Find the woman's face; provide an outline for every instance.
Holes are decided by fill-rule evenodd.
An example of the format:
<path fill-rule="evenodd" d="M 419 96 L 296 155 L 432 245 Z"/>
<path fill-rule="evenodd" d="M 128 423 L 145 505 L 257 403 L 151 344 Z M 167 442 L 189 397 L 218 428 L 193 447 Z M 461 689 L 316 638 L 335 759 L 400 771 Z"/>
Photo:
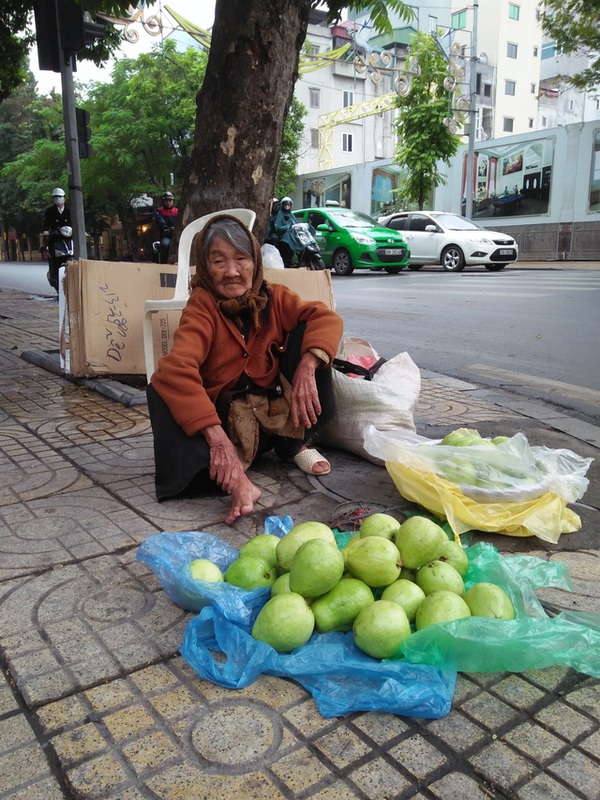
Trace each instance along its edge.
<path fill-rule="evenodd" d="M 251 289 L 254 272 L 254 263 L 252 258 L 220 237 L 215 237 L 208 253 L 208 270 L 213 282 L 215 290 L 220 296 L 226 299 L 239 298 Z"/>

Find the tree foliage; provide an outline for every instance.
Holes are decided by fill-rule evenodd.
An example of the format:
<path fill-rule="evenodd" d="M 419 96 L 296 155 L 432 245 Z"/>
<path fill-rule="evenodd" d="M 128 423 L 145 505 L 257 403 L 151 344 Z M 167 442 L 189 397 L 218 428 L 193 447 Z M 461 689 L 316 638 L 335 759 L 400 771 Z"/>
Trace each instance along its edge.
<path fill-rule="evenodd" d="M 5 99 L 16 89 L 27 80 L 28 68 L 28 56 L 31 45 L 37 40 L 33 18 L 34 0 L 2 0 L 0 7 L 0 102 Z M 105 37 L 86 47 L 78 54 L 78 59 L 89 59 L 98 65 L 107 60 L 122 41 L 122 33 L 111 23 L 103 19 L 105 27 Z M 130 3 L 123 0 L 76 0 L 93 19 L 100 13 L 119 15 L 125 14 Z"/>
<path fill-rule="evenodd" d="M 279 198 L 290 194 L 296 190 L 296 176 L 297 164 L 304 125 L 304 118 L 306 114 L 306 108 L 298 99 L 294 97 L 285 121 L 284 132 L 281 150 L 275 182 L 274 195 Z"/>
<path fill-rule="evenodd" d="M 54 186 L 66 185 L 65 151 L 61 101 L 59 96 L 53 95 L 41 98 L 36 95 L 34 78 L 30 75 L 27 81 L 0 105 L 0 220 L 4 227 L 13 227 L 23 233 L 33 235 L 40 231 L 42 215 Z"/>
<path fill-rule="evenodd" d="M 579 89 L 589 89 L 600 83 L 600 3 L 596 0 L 545 0 L 545 9 L 542 19 L 542 28 L 547 36 L 555 40 L 557 45 L 564 53 L 588 56 L 588 67 L 570 78 L 570 82 Z"/>
<path fill-rule="evenodd" d="M 411 42 L 411 54 L 418 59 L 420 74 L 413 78 L 410 92 L 405 97 L 398 97 L 397 103 L 399 114 L 396 123 L 398 141 L 394 160 L 405 169 L 397 193 L 406 201 L 416 203 L 421 210 L 427 198 L 435 188 L 445 182 L 445 176 L 439 171 L 439 162 L 449 163 L 459 147 L 461 137 L 450 133 L 444 123 L 444 118 L 448 116 L 448 94 L 443 85 L 447 65 L 432 36 L 418 32 Z"/>

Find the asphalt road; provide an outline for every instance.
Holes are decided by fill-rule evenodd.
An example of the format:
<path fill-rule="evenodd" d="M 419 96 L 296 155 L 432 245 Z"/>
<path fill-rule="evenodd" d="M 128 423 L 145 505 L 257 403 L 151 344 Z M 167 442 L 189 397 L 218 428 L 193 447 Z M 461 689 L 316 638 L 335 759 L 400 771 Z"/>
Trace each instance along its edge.
<path fill-rule="evenodd" d="M 419 367 L 488 386 L 500 386 L 524 395 L 542 399 L 592 418 L 600 415 L 600 271 L 524 269 L 513 268 L 499 273 L 472 270 L 457 274 L 434 269 L 417 272 L 404 271 L 397 276 L 359 271 L 348 277 L 332 276 L 338 311 L 344 319 L 346 334 L 367 338 L 382 356 L 389 357 L 406 350 Z"/>

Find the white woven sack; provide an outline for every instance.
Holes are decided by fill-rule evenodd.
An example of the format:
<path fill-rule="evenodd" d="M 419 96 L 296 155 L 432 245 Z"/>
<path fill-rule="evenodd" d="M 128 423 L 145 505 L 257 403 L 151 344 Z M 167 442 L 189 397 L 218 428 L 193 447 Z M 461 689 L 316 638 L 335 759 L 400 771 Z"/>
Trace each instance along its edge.
<path fill-rule="evenodd" d="M 373 426 L 379 431 L 415 430 L 413 412 L 419 397 L 421 382 L 419 369 L 408 354 L 404 351 L 384 363 L 370 382 L 359 377 L 351 377 L 333 368 L 333 385 L 336 404 L 336 417 L 325 425 L 319 433 L 318 440 L 324 444 L 346 450 L 377 464 L 383 464 L 382 460 L 368 453 L 365 447 L 365 434 L 368 427 Z M 363 356 L 371 354 L 378 358 L 377 354 L 366 340 L 348 338 L 343 341 L 338 357 L 348 361 L 352 353 Z"/>

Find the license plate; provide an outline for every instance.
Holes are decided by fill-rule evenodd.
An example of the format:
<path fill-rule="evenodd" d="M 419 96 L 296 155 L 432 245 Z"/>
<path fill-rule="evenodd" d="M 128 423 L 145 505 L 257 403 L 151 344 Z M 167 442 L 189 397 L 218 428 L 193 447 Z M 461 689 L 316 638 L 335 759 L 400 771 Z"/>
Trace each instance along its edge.
<path fill-rule="evenodd" d="M 384 249 L 383 254 L 387 256 L 399 256 L 403 255 L 404 251 L 404 250 L 396 248 L 388 248 Z"/>
<path fill-rule="evenodd" d="M 499 255 L 502 256 L 509 256 L 513 255 L 513 250 L 511 249 L 500 249 L 499 251 Z"/>

